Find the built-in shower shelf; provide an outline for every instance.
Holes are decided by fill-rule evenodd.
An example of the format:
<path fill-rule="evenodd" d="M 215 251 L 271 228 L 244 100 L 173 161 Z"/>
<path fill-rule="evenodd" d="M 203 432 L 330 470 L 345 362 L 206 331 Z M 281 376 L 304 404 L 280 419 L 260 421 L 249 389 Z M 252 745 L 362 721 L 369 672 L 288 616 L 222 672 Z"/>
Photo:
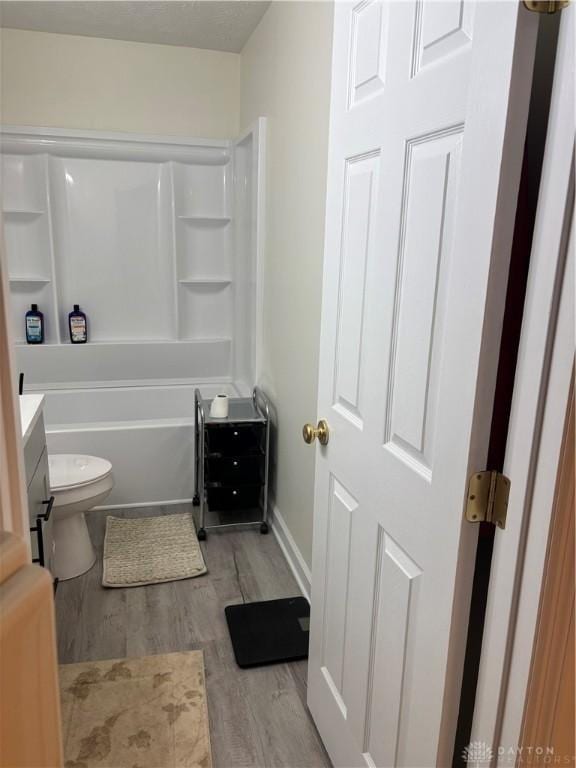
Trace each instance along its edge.
<path fill-rule="evenodd" d="M 222 226 L 227 224 L 231 221 L 230 217 L 220 216 L 210 216 L 188 215 L 180 215 L 176 218 L 180 220 L 206 226 Z"/>
<path fill-rule="evenodd" d="M 255 334 L 256 258 L 257 185 L 242 181 L 254 178 L 259 156 L 259 124 L 239 141 L 186 139 L 50 129 L 0 131 L 4 144 L 0 165 L 6 255 L 14 333 L 21 360 L 20 367 L 41 388 L 72 383 L 90 388 L 95 381 L 146 382 L 163 380 L 233 378 L 237 374 L 252 379 Z M 88 312 L 88 344 L 68 344 L 67 314 L 76 301 Z M 45 343 L 30 351 L 25 342 L 25 316 L 34 302 L 45 317 Z M 93 199 L 106 200 L 106 205 L 93 207 Z M 146 191 L 132 196 L 133 189 Z"/>
<path fill-rule="evenodd" d="M 215 285 L 215 286 L 222 285 L 229 285 L 233 281 L 229 278 L 186 278 L 181 280 L 180 278 L 179 283 L 186 286 L 203 285 L 208 285 L 206 286 Z"/>
<path fill-rule="evenodd" d="M 19 209 L 4 209 L 2 213 L 6 216 L 20 217 L 27 218 L 35 218 L 41 216 L 45 214 L 45 210 Z"/>
<path fill-rule="evenodd" d="M 50 279 L 38 276 L 15 276 L 9 278 L 9 283 L 20 284 L 32 284 L 44 285 L 50 283 L 51 281 Z"/>

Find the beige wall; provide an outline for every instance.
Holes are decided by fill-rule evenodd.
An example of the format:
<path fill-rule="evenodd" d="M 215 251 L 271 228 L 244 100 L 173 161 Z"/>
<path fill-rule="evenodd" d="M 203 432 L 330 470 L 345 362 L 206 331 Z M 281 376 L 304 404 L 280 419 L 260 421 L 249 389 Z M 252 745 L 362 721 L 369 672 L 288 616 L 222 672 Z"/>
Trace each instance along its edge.
<path fill-rule="evenodd" d="M 239 127 L 239 77 L 240 55 L 181 47 L 7 29 L 0 31 L 1 53 L 1 121 L 5 124 L 153 133 L 211 138 L 229 138 L 237 135 Z"/>
<path fill-rule="evenodd" d="M 277 464 L 273 484 L 277 506 L 307 563 L 311 563 L 315 448 L 304 445 L 301 435 L 302 423 L 316 419 L 322 269 L 333 4 L 326 2 L 294 2 L 273 2 L 241 53 L 241 126 L 246 127 L 258 116 L 268 117 L 267 136 L 266 240 L 265 247 L 263 383 L 273 399 L 278 413 L 277 446 Z"/>

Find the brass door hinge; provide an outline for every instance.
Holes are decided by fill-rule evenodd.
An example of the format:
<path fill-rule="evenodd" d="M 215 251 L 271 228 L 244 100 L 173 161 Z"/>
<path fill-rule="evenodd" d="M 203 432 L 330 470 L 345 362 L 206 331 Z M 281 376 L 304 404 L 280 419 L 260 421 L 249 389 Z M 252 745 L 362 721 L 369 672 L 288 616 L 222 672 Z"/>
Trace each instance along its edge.
<path fill-rule="evenodd" d="M 558 12 L 569 5 L 569 0 L 523 0 L 524 4 L 527 9 L 538 13 L 551 14 Z"/>
<path fill-rule="evenodd" d="M 503 529 L 505 528 L 510 487 L 510 480 L 502 474 L 496 471 L 482 471 L 474 474 L 470 477 L 466 508 L 466 519 L 470 522 L 489 522 Z"/>

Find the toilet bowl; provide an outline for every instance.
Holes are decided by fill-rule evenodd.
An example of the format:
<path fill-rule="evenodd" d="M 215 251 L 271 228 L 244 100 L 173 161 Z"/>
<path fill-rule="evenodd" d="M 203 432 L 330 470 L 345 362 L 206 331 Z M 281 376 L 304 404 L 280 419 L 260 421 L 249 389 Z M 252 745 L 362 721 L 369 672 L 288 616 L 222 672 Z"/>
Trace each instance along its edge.
<path fill-rule="evenodd" d="M 85 512 L 102 503 L 112 490 L 114 483 L 111 463 L 105 459 L 87 455 L 65 454 L 53 454 L 48 456 L 51 495 L 55 498 L 53 506 L 54 576 L 61 580 L 71 579 L 89 570 L 95 563 L 96 555 L 85 520 Z"/>

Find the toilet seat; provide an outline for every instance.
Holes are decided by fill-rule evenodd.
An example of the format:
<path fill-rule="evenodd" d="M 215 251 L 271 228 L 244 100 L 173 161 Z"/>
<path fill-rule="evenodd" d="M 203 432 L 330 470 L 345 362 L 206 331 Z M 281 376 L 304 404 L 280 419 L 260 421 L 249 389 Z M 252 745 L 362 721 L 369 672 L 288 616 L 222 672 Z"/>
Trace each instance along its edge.
<path fill-rule="evenodd" d="M 48 456 L 49 467 L 50 487 L 52 491 L 63 491 L 88 485 L 104 479 L 112 473 L 112 464 L 107 460 L 96 456 L 73 454 L 54 454 Z"/>

